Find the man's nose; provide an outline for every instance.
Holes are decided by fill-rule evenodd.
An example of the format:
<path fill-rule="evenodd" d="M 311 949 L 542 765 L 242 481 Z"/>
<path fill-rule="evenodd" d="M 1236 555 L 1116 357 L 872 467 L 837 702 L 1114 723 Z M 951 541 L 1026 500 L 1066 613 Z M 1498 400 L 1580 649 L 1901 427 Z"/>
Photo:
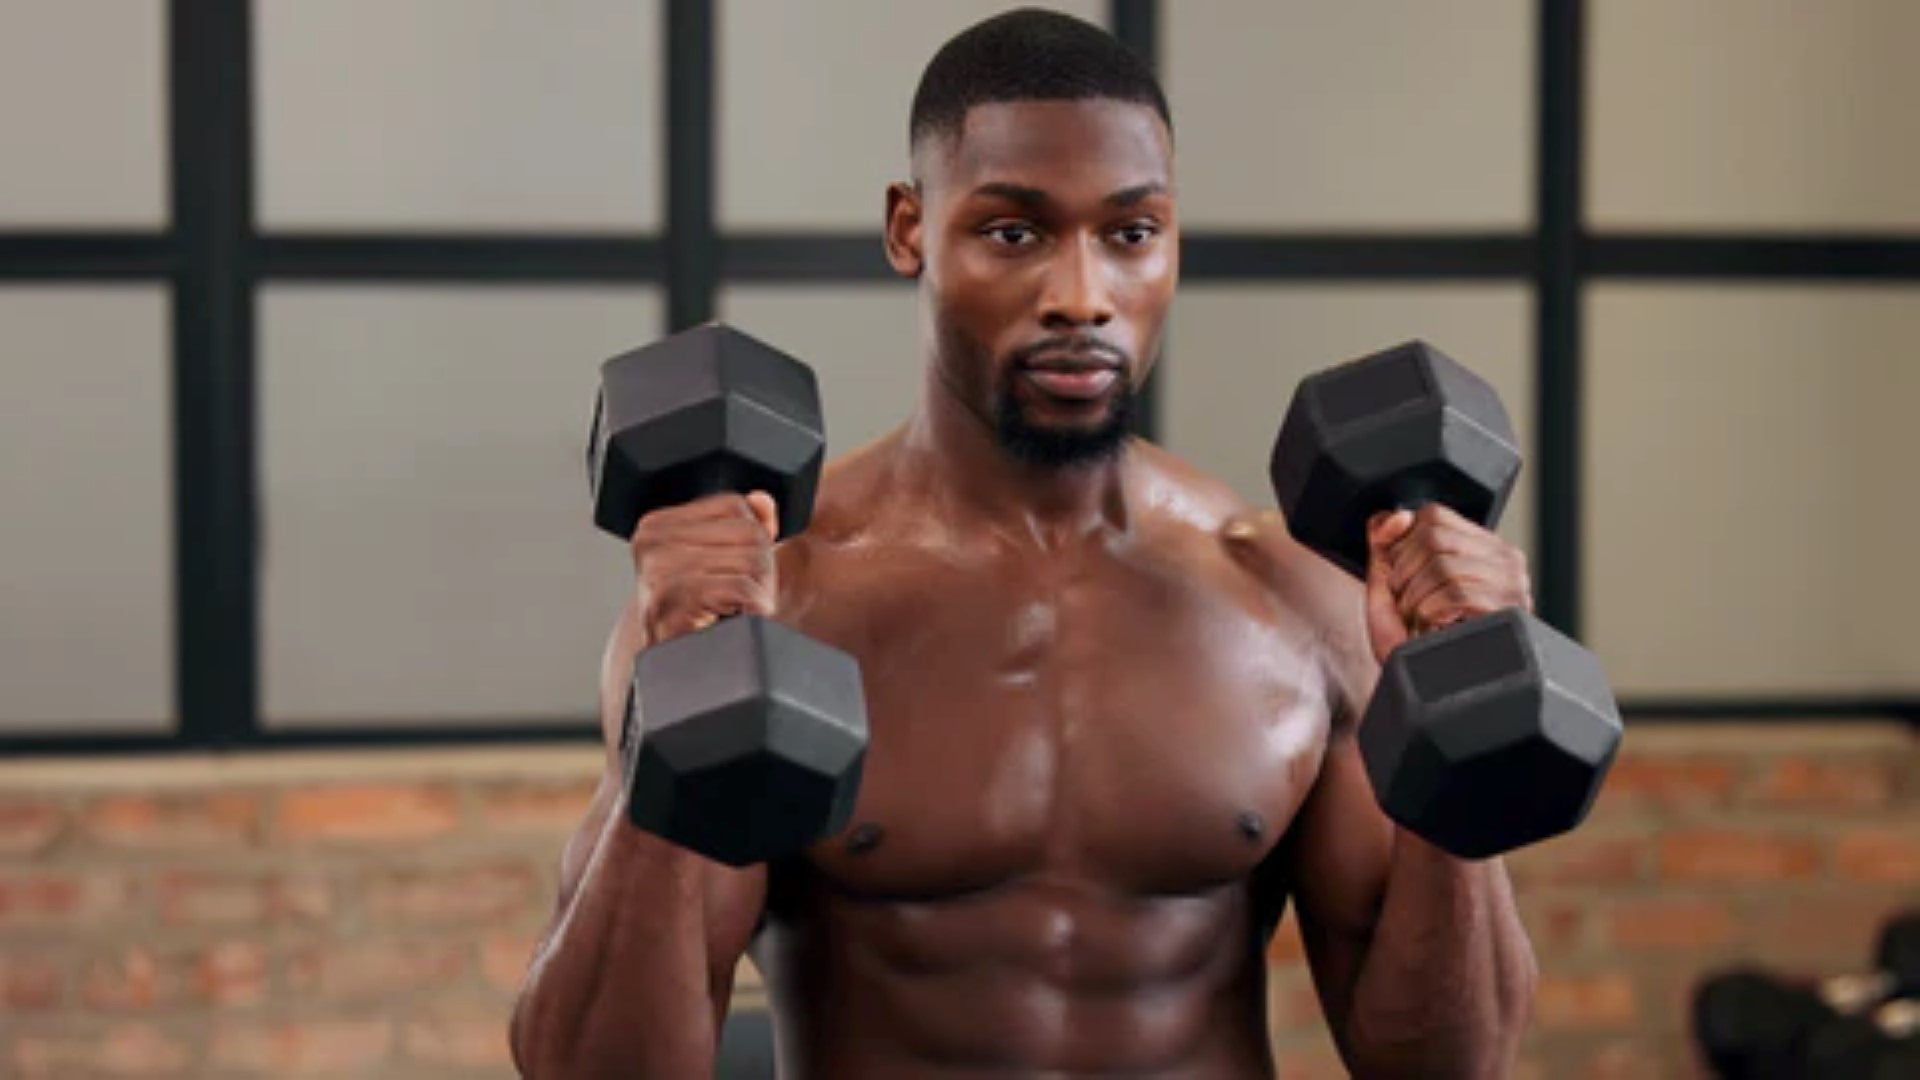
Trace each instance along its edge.
<path fill-rule="evenodd" d="M 1114 315 L 1112 297 L 1105 268 L 1095 251 L 1089 250 L 1091 241 L 1083 238 L 1063 245 L 1047 271 L 1040 313 L 1042 324 L 1052 327 L 1100 327 L 1111 321 Z"/>

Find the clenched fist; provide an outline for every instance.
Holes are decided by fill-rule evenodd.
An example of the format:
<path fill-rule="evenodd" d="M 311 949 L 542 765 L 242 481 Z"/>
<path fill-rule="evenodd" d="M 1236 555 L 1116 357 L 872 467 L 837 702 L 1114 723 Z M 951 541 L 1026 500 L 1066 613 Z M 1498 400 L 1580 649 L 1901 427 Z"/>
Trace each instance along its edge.
<path fill-rule="evenodd" d="M 706 628 L 722 617 L 739 614 L 773 615 L 778 591 L 773 542 L 778 534 L 778 513 L 773 497 L 758 491 L 745 495 L 722 493 L 655 510 L 641 517 L 629 542 L 637 581 L 637 602 L 647 642 L 656 643 Z"/>
<path fill-rule="evenodd" d="M 1418 509 L 1376 513 L 1368 522 L 1369 561 L 1366 578 L 1366 605 L 1369 636 L 1376 659 L 1383 663 L 1393 650 L 1413 636 L 1473 617 L 1511 608 L 1533 611 L 1532 590 L 1525 554 L 1493 532 L 1439 503 L 1427 503 Z"/>

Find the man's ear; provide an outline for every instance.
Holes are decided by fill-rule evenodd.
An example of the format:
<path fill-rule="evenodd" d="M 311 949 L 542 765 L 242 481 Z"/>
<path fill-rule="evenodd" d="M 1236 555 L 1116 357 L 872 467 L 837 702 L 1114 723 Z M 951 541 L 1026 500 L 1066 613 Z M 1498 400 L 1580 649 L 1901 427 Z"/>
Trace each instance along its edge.
<path fill-rule="evenodd" d="M 887 260 L 897 274 L 908 279 L 919 279 L 924 267 L 922 240 L 922 196 L 917 184 L 897 182 L 888 186 L 884 238 Z"/>

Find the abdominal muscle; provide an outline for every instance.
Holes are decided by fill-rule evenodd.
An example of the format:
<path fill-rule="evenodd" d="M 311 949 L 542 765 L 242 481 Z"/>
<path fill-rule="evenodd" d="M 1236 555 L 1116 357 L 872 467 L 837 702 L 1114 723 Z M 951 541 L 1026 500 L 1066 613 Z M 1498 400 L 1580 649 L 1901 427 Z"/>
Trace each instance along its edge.
<path fill-rule="evenodd" d="M 849 895 L 798 868 L 782 888 L 794 907 L 772 914 L 752 953 L 769 982 L 784 1080 L 939 1077 L 1128 1077 L 1245 1078 L 1272 1076 L 1265 1022 L 1264 970 L 1246 881 L 1191 895 L 1142 897 L 1067 878 L 1031 877 L 945 900 L 883 901 Z"/>

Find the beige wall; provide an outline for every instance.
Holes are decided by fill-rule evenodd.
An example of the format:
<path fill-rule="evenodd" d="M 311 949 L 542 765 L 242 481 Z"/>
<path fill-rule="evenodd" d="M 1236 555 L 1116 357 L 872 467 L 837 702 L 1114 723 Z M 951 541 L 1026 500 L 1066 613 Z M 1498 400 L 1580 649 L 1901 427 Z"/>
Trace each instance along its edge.
<path fill-rule="evenodd" d="M 259 327 L 265 698 L 270 723 L 502 721 L 583 712 L 607 610 L 621 587 L 617 553 L 582 524 L 574 455 L 593 361 L 657 331 L 658 293 L 641 289 L 274 286 L 263 291 Z M 1912 393 L 1913 287 L 1718 286 L 1650 282 L 1589 290 L 1585 581 L 1590 636 L 1626 694 L 1893 694 L 1920 688 L 1920 644 L 1902 616 L 1920 597 L 1886 574 L 1910 525 L 1900 419 Z M 534 12 L 506 0 L 269 2 L 255 13 L 259 218 L 266 229 L 654 230 L 661 219 L 658 0 L 556 0 Z M 1525 230 L 1532 218 L 1535 5 L 1527 0 L 1213 1 L 1162 5 L 1163 59 L 1179 132 L 1178 174 L 1187 224 L 1211 230 Z M 1920 163 L 1904 115 L 1920 84 L 1897 52 L 1920 28 L 1905 0 L 1699 0 L 1590 4 L 1589 219 L 1604 228 L 1911 229 L 1920 218 Z M 7 446 L 33 469 L 9 473 L 2 724 L 164 725 L 171 710 L 171 486 L 165 293 L 154 287 L 0 287 Z M 719 214 L 728 229 L 873 229 L 883 183 L 901 173 L 906 105 L 919 65 L 951 30 L 1001 5 L 725 0 L 719 5 Z M 1532 306 L 1524 283 L 1189 284 L 1158 379 L 1167 445 L 1263 502 L 1262 462 L 1293 382 L 1306 370 L 1409 337 L 1425 336 L 1494 380 L 1531 443 Z M 159 226 L 166 212 L 163 5 L 19 0 L 0 9 L 0 227 Z M 823 376 L 832 450 L 847 451 L 903 419 L 920 389 L 913 295 L 901 285 L 724 284 L 720 313 L 813 359 Z M 1535 493 L 1526 488 L 1503 529 L 1530 547 Z M 1061 8 L 1103 19 L 1105 3 L 1075 0 Z M 103 655 L 117 658 L 116 679 L 94 678 Z"/>

